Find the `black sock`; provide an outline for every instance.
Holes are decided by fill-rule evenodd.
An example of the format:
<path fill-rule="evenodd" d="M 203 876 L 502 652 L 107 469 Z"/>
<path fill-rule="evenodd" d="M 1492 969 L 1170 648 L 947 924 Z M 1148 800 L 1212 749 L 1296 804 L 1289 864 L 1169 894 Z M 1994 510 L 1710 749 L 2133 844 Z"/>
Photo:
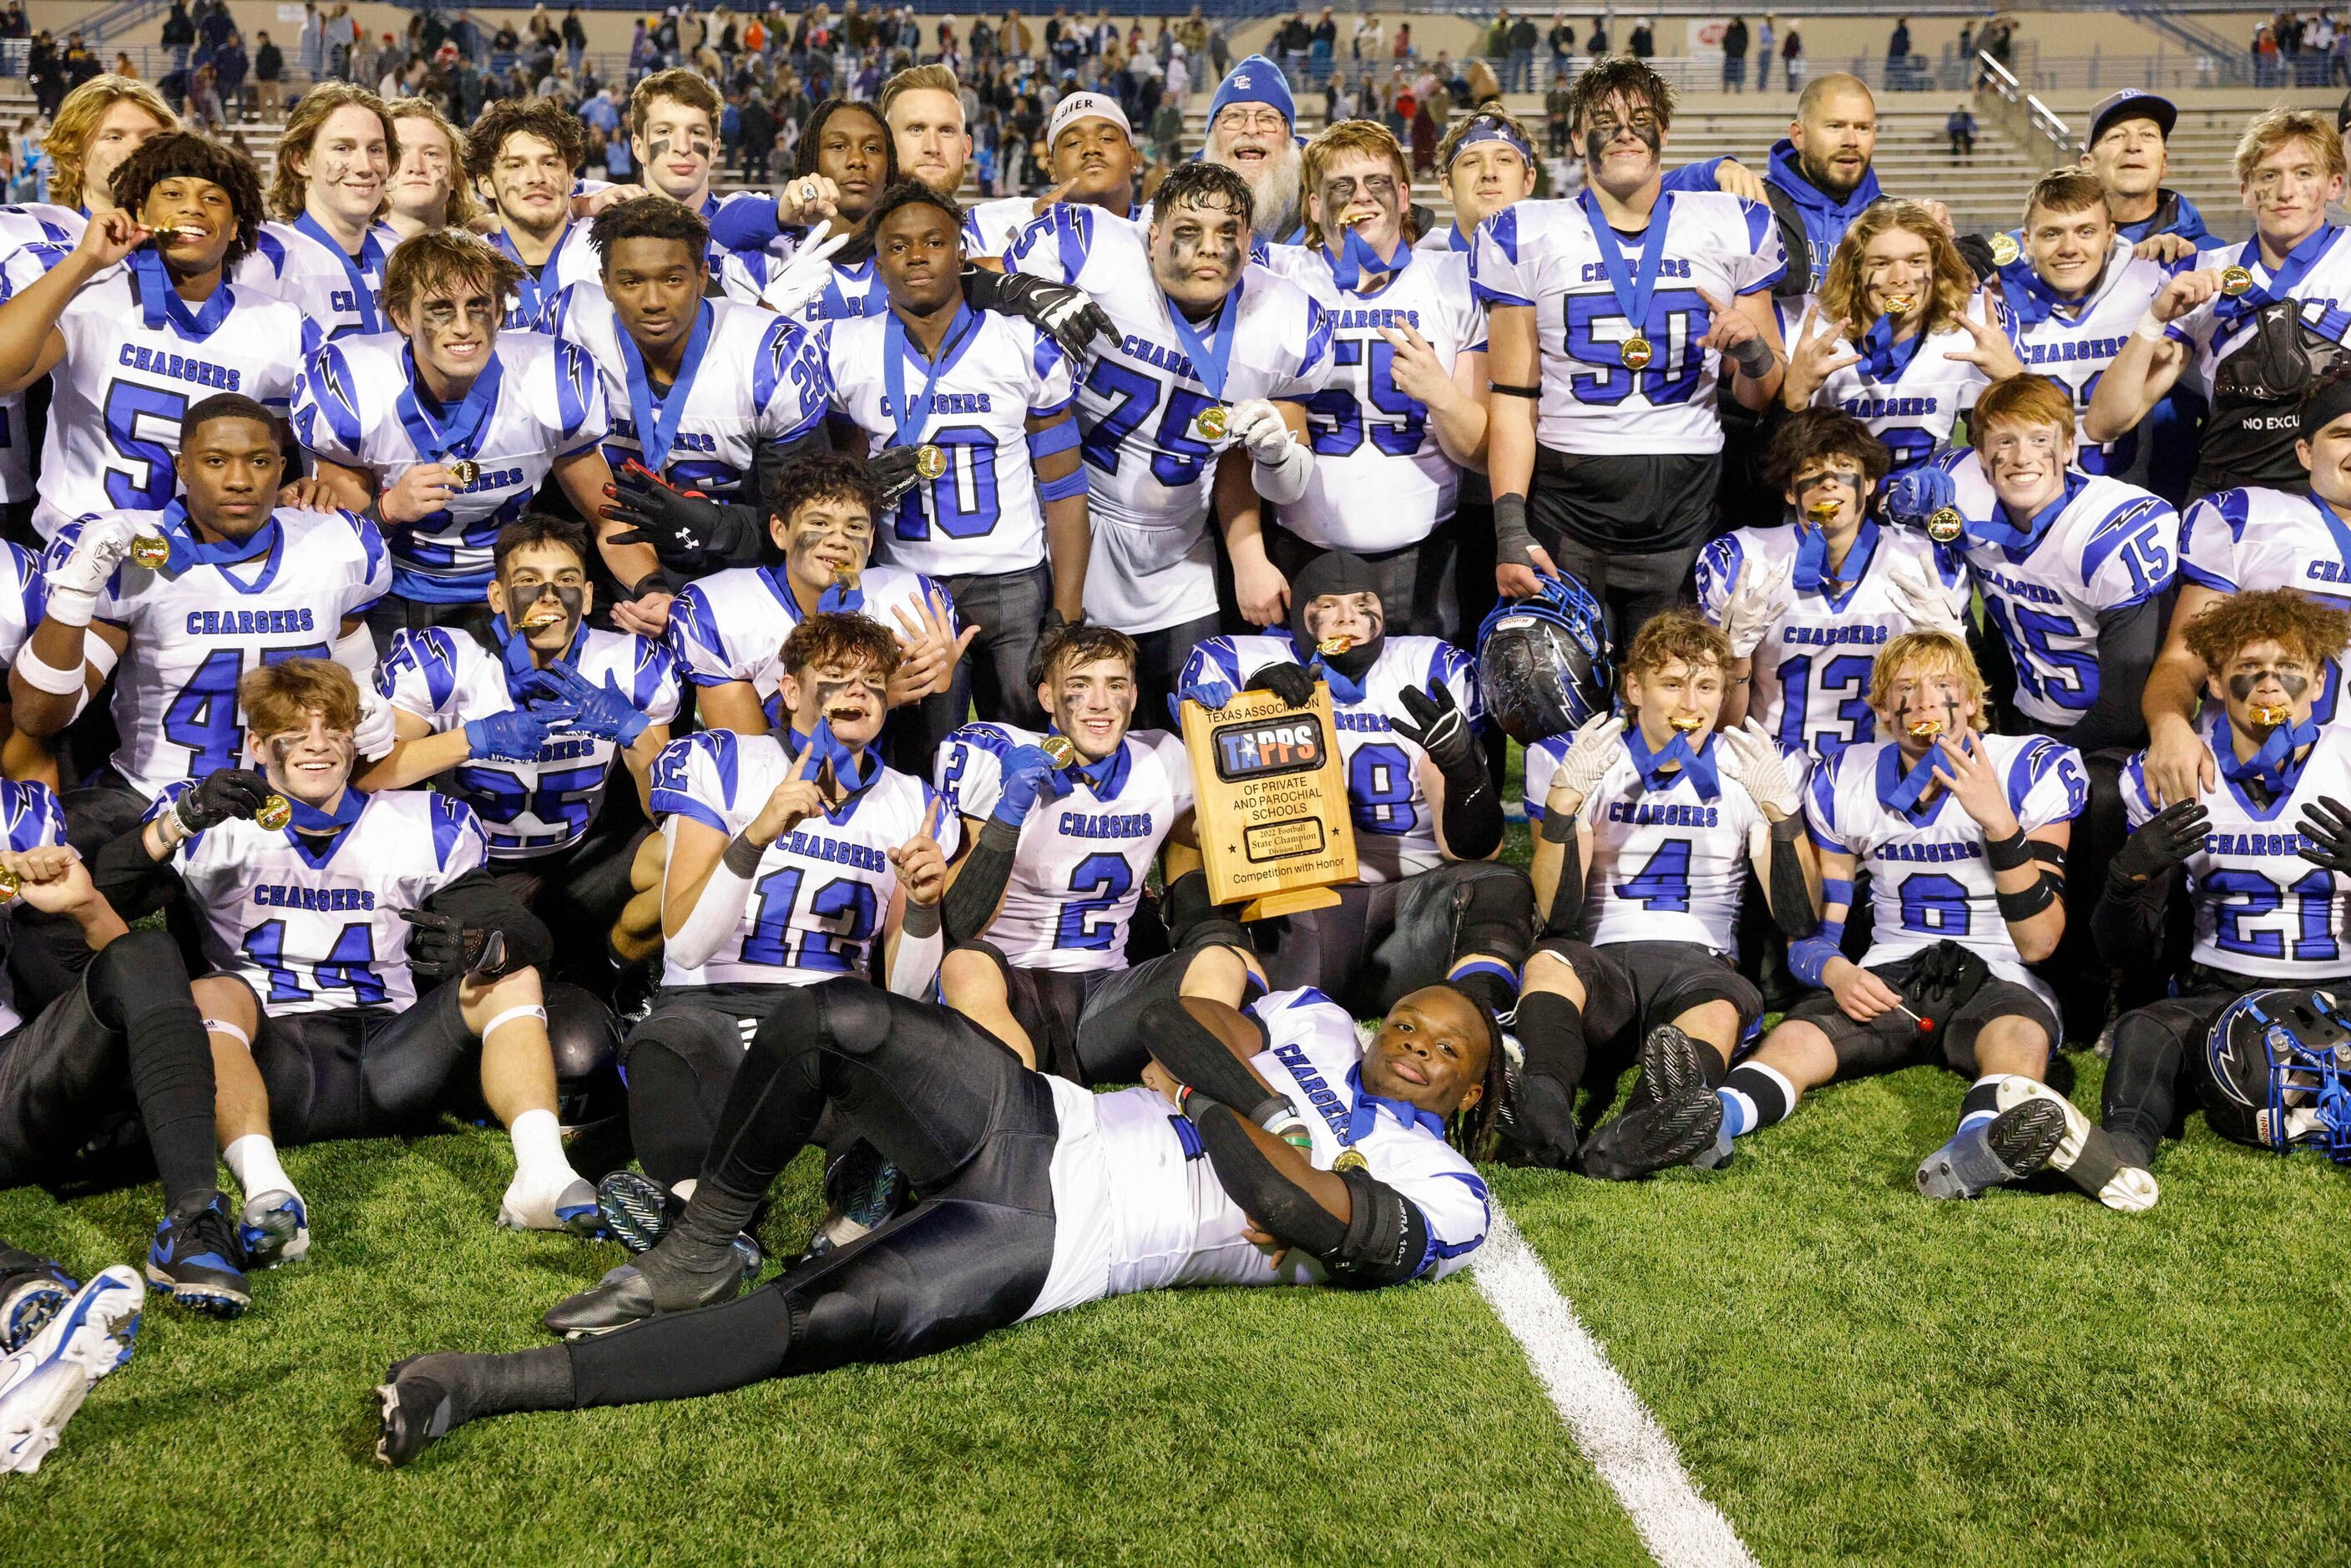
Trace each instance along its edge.
<path fill-rule="evenodd" d="M 1964 1096 L 1958 1127 L 1963 1132 L 1973 1121 L 1990 1121 L 1999 1113 L 1998 1095 L 2001 1075 L 1987 1074 L 1976 1081 Z"/>
<path fill-rule="evenodd" d="M 1588 1053 L 1581 1009 L 1572 998 L 1559 992 L 1528 992 L 1520 998 L 1512 1032 L 1520 1043 L 1526 1074 L 1555 1077 L 1572 1092 L 1584 1075 Z"/>
<path fill-rule="evenodd" d="M 1726 1099 L 1726 1123 L 1734 1137 L 1778 1124 L 1791 1114 L 1797 1096 L 1786 1079 L 1773 1069 L 1749 1061 L 1731 1069 L 1719 1091 Z"/>
<path fill-rule="evenodd" d="M 411 1370 L 441 1382 L 450 1394 L 452 1427 L 478 1416 L 515 1412 L 578 1407 L 569 1345 L 553 1345 L 502 1354 L 444 1354 L 420 1358 Z"/>
<path fill-rule="evenodd" d="M 190 994 L 184 968 L 169 938 L 159 932 L 133 932 L 118 938 L 92 960 L 86 990 L 98 1021 L 124 1038 L 131 1086 L 171 1213 L 191 1212 L 208 1204 L 218 1192 L 215 1157 L 215 1088 L 211 1049 L 201 1014 Z"/>
<path fill-rule="evenodd" d="M 1499 1020 L 1510 1019 L 1520 999 L 1516 976 L 1498 961 L 1482 958 L 1466 958 L 1447 976 L 1447 984 L 1471 998 Z"/>

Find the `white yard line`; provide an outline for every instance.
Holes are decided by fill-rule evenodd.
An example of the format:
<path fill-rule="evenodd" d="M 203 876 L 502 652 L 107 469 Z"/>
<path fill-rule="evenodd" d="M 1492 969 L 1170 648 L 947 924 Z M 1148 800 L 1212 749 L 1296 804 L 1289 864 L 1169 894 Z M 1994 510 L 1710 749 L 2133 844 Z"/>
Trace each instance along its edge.
<path fill-rule="evenodd" d="M 1620 1501 L 1659 1568 L 1756 1568 L 1756 1561 L 1726 1517 L 1701 1495 L 1681 1465 L 1677 1449 L 1604 1354 L 1507 1216 L 1498 1207 L 1472 1272 L 1480 1291 L 1515 1339 L 1583 1452 Z"/>

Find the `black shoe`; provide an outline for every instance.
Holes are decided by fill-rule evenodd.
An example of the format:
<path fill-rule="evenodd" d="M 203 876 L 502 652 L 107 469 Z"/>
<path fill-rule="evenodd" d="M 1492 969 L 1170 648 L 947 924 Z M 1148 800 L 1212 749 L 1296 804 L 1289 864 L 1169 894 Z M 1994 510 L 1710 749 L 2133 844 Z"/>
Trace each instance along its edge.
<path fill-rule="evenodd" d="M 15 1353 L 37 1335 L 73 1298 L 81 1287 L 57 1261 L 12 1248 L 0 1247 L 0 1352 Z"/>
<path fill-rule="evenodd" d="M 146 1262 L 145 1276 L 152 1288 L 168 1291 L 175 1301 L 197 1311 L 229 1319 L 242 1315 L 251 1300 L 242 1266 L 243 1255 L 225 1196 L 216 1193 L 208 1204 L 190 1213 L 169 1215 L 160 1223 Z"/>
<path fill-rule="evenodd" d="M 1665 1104 L 1706 1082 L 1698 1051 L 1705 1050 L 1677 1026 L 1667 1024 L 1655 1027 L 1644 1040 L 1638 1061 L 1639 1073 L 1628 1099 L 1626 1113 L 1642 1107 Z"/>
<path fill-rule="evenodd" d="M 1683 1030 L 1669 1025 L 1652 1030 L 1642 1049 L 1642 1079 L 1659 1097 L 1644 1103 L 1637 1093 L 1626 1111 L 1597 1130 L 1584 1150 L 1585 1174 L 1606 1180 L 1633 1180 L 1676 1165 L 1689 1164 L 1715 1151 L 1722 1116 L 1721 1103 L 1705 1079 L 1696 1052 L 1700 1049 Z"/>
<path fill-rule="evenodd" d="M 748 1235 L 738 1235 L 734 1244 L 734 1267 L 711 1280 L 688 1299 L 664 1305 L 657 1298 L 654 1283 L 635 1265 L 623 1265 L 608 1271 L 595 1287 L 565 1299 L 546 1313 L 541 1320 L 549 1331 L 563 1338 L 580 1338 L 609 1333 L 668 1312 L 684 1311 L 733 1300 L 764 1268 L 764 1253 Z"/>
<path fill-rule="evenodd" d="M 456 1354 L 433 1353 L 395 1363 L 387 1372 L 387 1380 L 375 1389 L 381 1402 L 379 1438 L 374 1452 L 379 1462 L 393 1468 L 412 1461 L 455 1426 L 452 1393 Z"/>
<path fill-rule="evenodd" d="M 1494 1158 L 1506 1165 L 1554 1169 L 1569 1169 L 1577 1155 L 1582 1139 L 1574 1115 L 1573 1091 L 1549 1074 L 1527 1074 L 1516 1061 L 1505 1058 L 1501 1099 L 1496 1112 Z"/>
<path fill-rule="evenodd" d="M 684 1201 L 650 1178 L 632 1171 L 621 1170 L 610 1173 L 597 1185 L 598 1204 L 606 1230 L 632 1254 L 642 1254 L 653 1248 L 685 1208 Z"/>

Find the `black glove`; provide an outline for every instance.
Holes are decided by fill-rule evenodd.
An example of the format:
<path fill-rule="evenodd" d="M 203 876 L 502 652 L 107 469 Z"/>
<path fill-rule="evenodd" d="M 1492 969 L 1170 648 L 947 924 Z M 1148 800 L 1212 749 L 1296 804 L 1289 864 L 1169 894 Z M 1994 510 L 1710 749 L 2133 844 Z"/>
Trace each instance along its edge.
<path fill-rule="evenodd" d="M 1067 617 L 1060 611 L 1058 605 L 1049 604 L 1044 611 L 1040 622 L 1039 639 L 1040 643 L 1055 632 L 1066 628 L 1070 623 Z M 1083 621 L 1082 611 L 1079 620 Z"/>
<path fill-rule="evenodd" d="M 2305 809 L 2305 813 L 2297 825 L 2301 833 L 2313 841 L 2297 849 L 2298 855 L 2329 871 L 2351 874 L 2351 810 L 2331 797 L 2322 797 Z M 2130 843 L 2136 843 L 2138 835 L 2134 834 Z"/>
<path fill-rule="evenodd" d="M 406 959 L 413 973 L 431 985 L 463 975 L 495 980 L 520 967 L 508 961 L 508 948 L 503 933 L 494 928 L 465 925 L 453 915 L 420 909 L 396 912 L 412 926 Z"/>
<path fill-rule="evenodd" d="M 920 450 L 919 445 L 893 445 L 872 454 L 866 462 L 867 478 L 876 486 L 885 506 L 894 503 L 916 484 L 920 477 L 916 465 Z"/>
<path fill-rule="evenodd" d="M 757 552 L 759 524 L 757 507 L 726 506 L 675 488 L 632 460 L 617 473 L 601 514 L 604 519 L 627 525 L 628 531 L 613 535 L 609 542 L 623 545 L 650 544 L 664 567 L 684 572 L 688 578 L 704 573 L 735 557 Z"/>
<path fill-rule="evenodd" d="M 974 308 L 1021 316 L 1046 331 L 1072 360 L 1081 363 L 1089 358 L 1091 345 L 1097 337 L 1117 338 L 1117 329 L 1108 316 L 1083 290 L 1023 273 L 1001 273 L 968 267 L 962 276 L 967 302 Z"/>
<path fill-rule="evenodd" d="M 1482 758 L 1466 716 L 1448 687 L 1435 682 L 1426 693 L 1411 686 L 1403 687 L 1399 697 L 1412 722 L 1389 716 L 1393 729 L 1421 747 L 1449 782 L 1474 766 L 1482 767 Z"/>
<path fill-rule="evenodd" d="M 1965 1006 L 1991 975 L 1986 961 L 1972 950 L 1947 938 L 1917 954 L 1907 982 L 1902 988 L 1912 1009 L 1922 1017 L 1935 1020 L 1938 1026 Z"/>
<path fill-rule="evenodd" d="M 191 834 L 204 831 L 230 820 L 252 820 L 275 790 L 264 775 L 252 769 L 235 768 L 212 772 L 180 797 L 172 810 L 183 827 Z"/>
<path fill-rule="evenodd" d="M 1311 701 L 1316 682 L 1312 674 L 1301 664 L 1287 662 L 1276 662 L 1264 666 L 1246 683 L 1244 689 L 1267 691 L 1280 697 L 1286 706 L 1293 708 L 1303 707 Z"/>
<path fill-rule="evenodd" d="M 2209 821 L 2209 811 L 2196 800 L 2177 801 L 2154 816 L 2130 834 L 2124 847 L 2110 860 L 2108 873 L 2111 882 L 2134 887 L 2140 886 L 2179 864 L 2199 846 Z M 2351 857 L 2351 841 L 2346 841 L 2345 853 Z"/>
<path fill-rule="evenodd" d="M 1981 235 L 1969 234 L 1956 237 L 1955 247 L 1974 272 L 1979 286 L 1990 285 L 1998 277 L 1999 268 L 1993 256 L 1991 242 Z"/>

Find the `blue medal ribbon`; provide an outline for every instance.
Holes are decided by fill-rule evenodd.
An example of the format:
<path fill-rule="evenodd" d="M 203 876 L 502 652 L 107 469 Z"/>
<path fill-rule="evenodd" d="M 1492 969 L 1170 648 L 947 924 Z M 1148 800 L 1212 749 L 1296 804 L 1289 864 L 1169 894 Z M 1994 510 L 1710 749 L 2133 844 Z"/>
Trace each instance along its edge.
<path fill-rule="evenodd" d="M 882 770 L 881 758 L 869 750 L 864 756 L 869 768 L 862 779 L 857 775 L 858 756 L 835 737 L 827 719 L 820 718 L 813 734 L 805 737 L 787 723 L 782 731 L 786 750 L 797 761 L 808 747 L 815 746 L 820 765 L 829 765 L 846 795 L 853 796 L 876 782 Z"/>
<path fill-rule="evenodd" d="M 161 254 L 150 246 L 133 251 L 129 261 L 135 278 L 145 327 L 151 330 L 162 329 L 167 323 L 187 340 L 204 341 L 219 327 L 228 313 L 234 299 L 225 273 L 203 305 L 192 310 L 174 288 Z"/>
<path fill-rule="evenodd" d="M 2329 504 L 2314 493 L 2306 498 L 2320 518 L 2335 546 L 2338 559 L 2347 570 L 2351 570 L 2351 525 Z"/>
<path fill-rule="evenodd" d="M 363 239 L 359 257 L 353 258 L 306 210 L 292 226 L 312 238 L 342 264 L 352 287 L 354 301 L 363 332 L 374 333 L 383 329 L 378 312 L 375 293 L 366 281 L 369 272 L 381 278 L 385 262 L 385 250 L 371 224 Z"/>
<path fill-rule="evenodd" d="M 1924 328 L 1906 340 L 1896 341 L 1896 318 L 1890 314 L 1882 314 L 1863 335 L 1857 346 L 1862 355 L 1862 367 L 1872 379 L 1882 383 L 1896 381 L 1906 371 L 1928 336 Z"/>
<path fill-rule="evenodd" d="M 862 611 L 867 599 L 861 582 L 857 587 L 846 589 L 837 580 L 821 591 L 818 607 L 820 613 L 857 613 Z"/>
<path fill-rule="evenodd" d="M 1406 1130 L 1417 1126 L 1442 1139 L 1446 1129 L 1445 1118 L 1404 1101 L 1374 1094 L 1363 1086 L 1360 1063 L 1349 1069 L 1347 1082 L 1355 1098 L 1348 1116 L 1345 1140 L 1352 1147 L 1374 1133 L 1378 1112 L 1384 1111 Z"/>
<path fill-rule="evenodd" d="M 332 810 L 321 810 L 288 794 L 282 796 L 287 800 L 291 813 L 289 822 L 283 831 L 289 839 L 296 833 L 323 834 L 339 833 L 357 821 L 365 807 L 366 798 L 360 790 L 347 784 Z"/>
<path fill-rule="evenodd" d="M 1652 753 L 1637 724 L 1626 727 L 1623 740 L 1646 790 L 1662 793 L 1677 781 L 1677 765 L 1681 778 L 1687 778 L 1701 800 L 1715 800 L 1720 793 L 1717 767 L 1711 753 L 1713 736 L 1709 733 L 1706 744 L 1693 750 L 1687 735 L 1677 730 L 1667 746 Z"/>
<path fill-rule="evenodd" d="M 573 228 L 569 219 L 545 261 L 535 270 L 526 262 L 503 226 L 489 235 L 492 246 L 523 267 L 526 277 L 516 286 L 520 303 L 518 313 L 523 321 L 535 325 L 542 319 L 548 303 L 561 289 L 557 278 L 560 256 Z M 625 329 L 620 333 L 625 345 L 627 336 Z"/>
<path fill-rule="evenodd" d="M 1238 313 L 1238 287 L 1222 300 L 1209 334 L 1204 339 L 1172 299 L 1165 299 L 1167 317 L 1197 379 L 1212 396 L 1222 402 L 1229 374 L 1228 365 Z"/>
<path fill-rule="evenodd" d="M 2028 261 L 2021 257 L 1997 269 L 1999 283 L 2008 307 L 2023 325 L 2037 325 L 2048 319 L 2058 307 L 2084 302 L 2063 299 L 2038 274 Z M 2095 281 L 2084 298 L 2085 302 L 2096 290 Z"/>
<path fill-rule="evenodd" d="M 1637 273 L 1628 269 L 1616 235 L 1604 216 L 1593 193 L 1587 188 L 1580 198 L 1614 298 L 1635 334 L 1646 336 L 1646 325 L 1661 268 L 1674 197 L 1670 193 L 1662 193 L 1645 231 Z"/>
<path fill-rule="evenodd" d="M 1122 789 L 1130 768 L 1125 744 L 1123 739 L 1118 747 L 1107 757 L 1091 763 L 1075 763 L 1061 771 L 1086 782 L 1098 800 L 1107 801 L 1114 800 Z M 1059 727 L 1049 727 L 1048 736 L 1060 735 Z"/>
<path fill-rule="evenodd" d="M 159 515 L 158 527 L 171 548 L 171 558 L 164 570 L 173 575 L 197 564 L 218 566 L 239 564 L 275 549 L 282 531 L 273 513 L 260 528 L 244 540 L 206 541 L 199 537 L 191 520 L 183 500 L 175 499 Z"/>
<path fill-rule="evenodd" d="M 2297 724 L 2282 725 L 2272 730 L 2252 758 L 2239 758 L 2226 734 L 2226 723 L 2215 727 L 2214 747 L 2223 775 L 2241 785 L 2258 785 L 2273 798 L 2284 796 L 2301 774 L 2302 761 L 2295 760 L 2295 753 L 2317 741 L 2321 730 L 2314 721 L 2306 719 Z"/>
<path fill-rule="evenodd" d="M 1834 592 L 1858 582 L 1866 570 L 1880 536 L 1876 520 L 1865 517 L 1847 554 L 1839 576 L 1828 576 L 1826 531 L 1799 517 L 1795 523 L 1800 541 L 1792 579 L 1792 587 L 1802 592 Z"/>
<path fill-rule="evenodd" d="M 494 614 L 490 623 L 500 646 L 503 670 L 509 696 L 519 705 L 546 695 L 532 683 L 532 677 L 540 674 L 534 661 L 528 638 L 517 632 L 503 614 Z M 577 669 L 588 632 L 584 619 L 575 628 L 574 636 L 566 650 L 556 657 Z"/>
<path fill-rule="evenodd" d="M 973 340 L 980 321 L 977 314 L 960 302 L 936 359 L 926 362 L 925 377 L 919 398 L 910 401 L 905 394 L 904 361 L 910 350 L 919 353 L 911 342 L 904 323 L 893 308 L 884 313 L 884 388 L 893 425 L 893 446 L 916 445 L 929 419 L 935 387 Z"/>
<path fill-rule="evenodd" d="M 1318 673 L 1328 686 L 1334 700 L 1341 706 L 1358 706 L 1365 700 L 1365 690 L 1363 685 L 1329 665 L 1318 653 L 1310 660 L 1307 666 L 1311 672 Z"/>
<path fill-rule="evenodd" d="M 1400 237 L 1395 255 L 1384 258 L 1363 235 L 1360 226 L 1350 226 L 1337 255 L 1329 255 L 1334 285 L 1343 291 L 1355 292 L 1365 272 L 1387 274 L 1391 280 L 1409 265 L 1414 250 L 1410 244 Z"/>
<path fill-rule="evenodd" d="M 2262 268 L 2258 235 L 2247 241 L 2239 253 L 2236 262 L 2254 276 L 2254 283 L 2235 298 L 2216 295 L 2213 314 L 2224 329 L 2234 329 L 2243 319 L 2281 299 L 2291 298 L 2304 276 L 2327 249 L 2339 231 L 2338 225 L 2325 224 L 2289 251 L 2281 265 L 2272 272 L 2266 286 L 2259 278 Z"/>
<path fill-rule="evenodd" d="M 394 408 L 410 439 L 424 462 L 444 464 L 451 455 L 471 455 L 476 449 L 500 387 L 503 367 L 495 351 L 446 422 L 425 413 L 426 394 L 422 392 L 412 350 L 403 348 L 402 358 L 407 378 Z"/>
<path fill-rule="evenodd" d="M 1938 781 L 1933 777 L 1938 767 L 1949 760 L 1943 738 L 1938 736 L 1928 747 L 1920 760 L 1895 781 L 1891 776 L 1900 768 L 1899 746 L 1890 744 L 1883 755 L 1878 781 L 1879 800 L 1888 810 L 1916 821 L 1917 803 L 1928 787 Z"/>
<path fill-rule="evenodd" d="M 646 363 L 635 342 L 624 328 L 616 333 L 625 370 L 632 414 L 635 423 L 641 464 L 657 476 L 664 472 L 695 382 L 709 343 L 715 312 L 706 300 L 698 304 L 695 320 L 669 393 L 656 404 Z"/>
<path fill-rule="evenodd" d="M 1964 526 L 1969 541 L 2005 549 L 2012 558 L 2030 552 L 2046 534 L 2063 510 L 2074 499 L 2086 481 L 2084 476 L 2068 470 L 2060 496 L 2039 510 L 2020 528 L 2005 520 L 2008 512 L 2004 502 L 1996 504 L 1993 516 L 1986 519 L 1969 519 Z"/>

